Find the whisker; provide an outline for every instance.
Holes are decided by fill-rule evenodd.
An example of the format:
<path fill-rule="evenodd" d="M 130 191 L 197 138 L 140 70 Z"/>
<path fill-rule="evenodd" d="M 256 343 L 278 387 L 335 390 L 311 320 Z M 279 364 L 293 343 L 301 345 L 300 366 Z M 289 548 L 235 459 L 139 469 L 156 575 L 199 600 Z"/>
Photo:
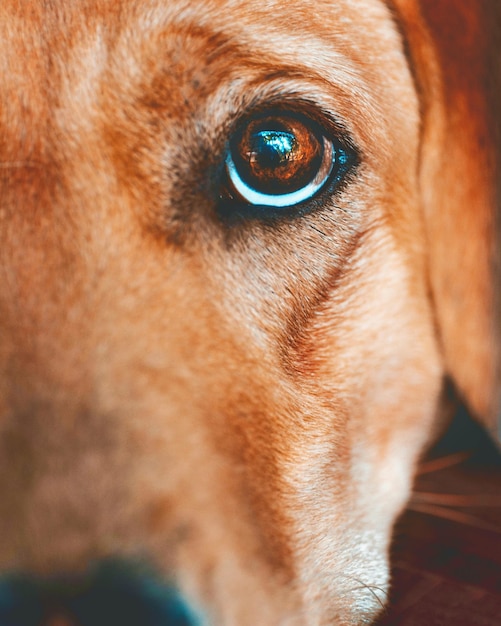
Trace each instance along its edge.
<path fill-rule="evenodd" d="M 446 507 L 452 506 L 469 507 L 501 507 L 501 496 L 485 494 L 472 495 L 456 494 L 437 493 L 417 491 L 413 493 L 411 501 L 420 504 L 435 504 Z"/>
<path fill-rule="evenodd" d="M 408 508 L 411 510 L 456 522 L 465 525 L 482 530 L 486 530 L 500 534 L 501 532 L 501 527 L 489 523 L 475 516 L 448 508 L 433 504 L 415 503 L 411 501 Z"/>
<path fill-rule="evenodd" d="M 358 584 L 358 586 L 350 590 L 353 591 L 357 591 L 361 589 L 365 589 L 369 591 L 377 601 L 381 608 L 385 608 L 385 602 L 387 599 L 387 594 L 386 590 L 375 584 L 369 584 L 362 581 L 352 576 L 347 576 L 348 579 Z M 383 596 L 384 600 L 382 600 L 376 592 L 376 590 L 380 592 Z"/>
<path fill-rule="evenodd" d="M 416 474 L 418 476 L 444 469 L 457 465 L 469 459 L 473 454 L 473 450 L 468 451 L 463 451 L 455 453 L 442 457 L 421 463 L 418 467 Z"/>

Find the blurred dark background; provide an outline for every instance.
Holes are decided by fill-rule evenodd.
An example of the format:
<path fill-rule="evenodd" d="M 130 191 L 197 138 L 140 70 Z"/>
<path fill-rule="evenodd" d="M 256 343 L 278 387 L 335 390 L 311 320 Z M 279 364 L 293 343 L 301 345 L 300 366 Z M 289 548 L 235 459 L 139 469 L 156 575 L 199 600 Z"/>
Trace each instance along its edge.
<path fill-rule="evenodd" d="M 501 455 L 486 433 L 469 417 L 464 408 L 460 407 L 449 430 L 422 462 L 416 481 L 414 495 L 408 508 L 397 524 L 392 551 L 393 589 L 389 608 L 377 626 L 501 626 Z"/>

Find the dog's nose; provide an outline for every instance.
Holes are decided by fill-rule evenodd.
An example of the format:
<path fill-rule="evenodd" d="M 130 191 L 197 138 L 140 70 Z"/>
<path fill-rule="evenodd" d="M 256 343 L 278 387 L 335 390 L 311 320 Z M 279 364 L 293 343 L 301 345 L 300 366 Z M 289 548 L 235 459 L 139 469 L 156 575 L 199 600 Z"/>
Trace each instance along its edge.
<path fill-rule="evenodd" d="M 196 626 L 197 621 L 177 591 L 159 584 L 153 578 L 128 570 L 121 566 L 107 564 L 98 568 L 92 576 L 67 578 L 61 577 L 42 580 L 24 576 L 12 576 L 1 580 L 0 587 L 0 626 L 185 626 Z"/>

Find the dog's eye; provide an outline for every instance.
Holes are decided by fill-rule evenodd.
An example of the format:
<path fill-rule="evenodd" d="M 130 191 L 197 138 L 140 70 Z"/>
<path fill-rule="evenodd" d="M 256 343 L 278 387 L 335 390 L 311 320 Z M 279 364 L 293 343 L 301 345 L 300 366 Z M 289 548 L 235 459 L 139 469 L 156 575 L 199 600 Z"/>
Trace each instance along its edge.
<path fill-rule="evenodd" d="M 235 194 L 246 204 L 280 209 L 294 206 L 307 201 L 317 194 L 332 179 L 340 180 L 348 168 L 349 154 L 338 141 L 331 139 L 318 123 L 307 117 L 288 113 L 264 114 L 250 120 L 239 128 L 230 141 L 225 162 L 230 194 L 234 198 Z"/>

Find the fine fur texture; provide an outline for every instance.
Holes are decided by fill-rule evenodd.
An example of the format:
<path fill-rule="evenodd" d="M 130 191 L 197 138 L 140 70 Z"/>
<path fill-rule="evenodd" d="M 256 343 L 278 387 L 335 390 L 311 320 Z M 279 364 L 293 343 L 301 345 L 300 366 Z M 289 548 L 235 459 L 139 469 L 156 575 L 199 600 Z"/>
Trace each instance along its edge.
<path fill-rule="evenodd" d="M 386 601 L 389 580 L 387 554 L 393 522 L 407 500 L 417 459 L 436 430 L 444 381 L 452 380 L 462 399 L 488 428 L 495 430 L 499 398 L 499 217 L 496 213 L 499 129 L 499 3 L 444 0 L 268 0 L 33 0 L 0 2 L 1 151 L 0 172 L 0 568 L 42 573 L 83 571 L 93 562 L 111 555 L 151 559 L 182 591 L 207 624 L 221 626 L 368 625 Z M 326 113 L 357 150 L 358 164 L 337 191 L 307 212 L 283 219 L 223 219 L 218 209 L 218 183 L 228 139 L 237 120 L 258 106 L 300 102 Z"/>

